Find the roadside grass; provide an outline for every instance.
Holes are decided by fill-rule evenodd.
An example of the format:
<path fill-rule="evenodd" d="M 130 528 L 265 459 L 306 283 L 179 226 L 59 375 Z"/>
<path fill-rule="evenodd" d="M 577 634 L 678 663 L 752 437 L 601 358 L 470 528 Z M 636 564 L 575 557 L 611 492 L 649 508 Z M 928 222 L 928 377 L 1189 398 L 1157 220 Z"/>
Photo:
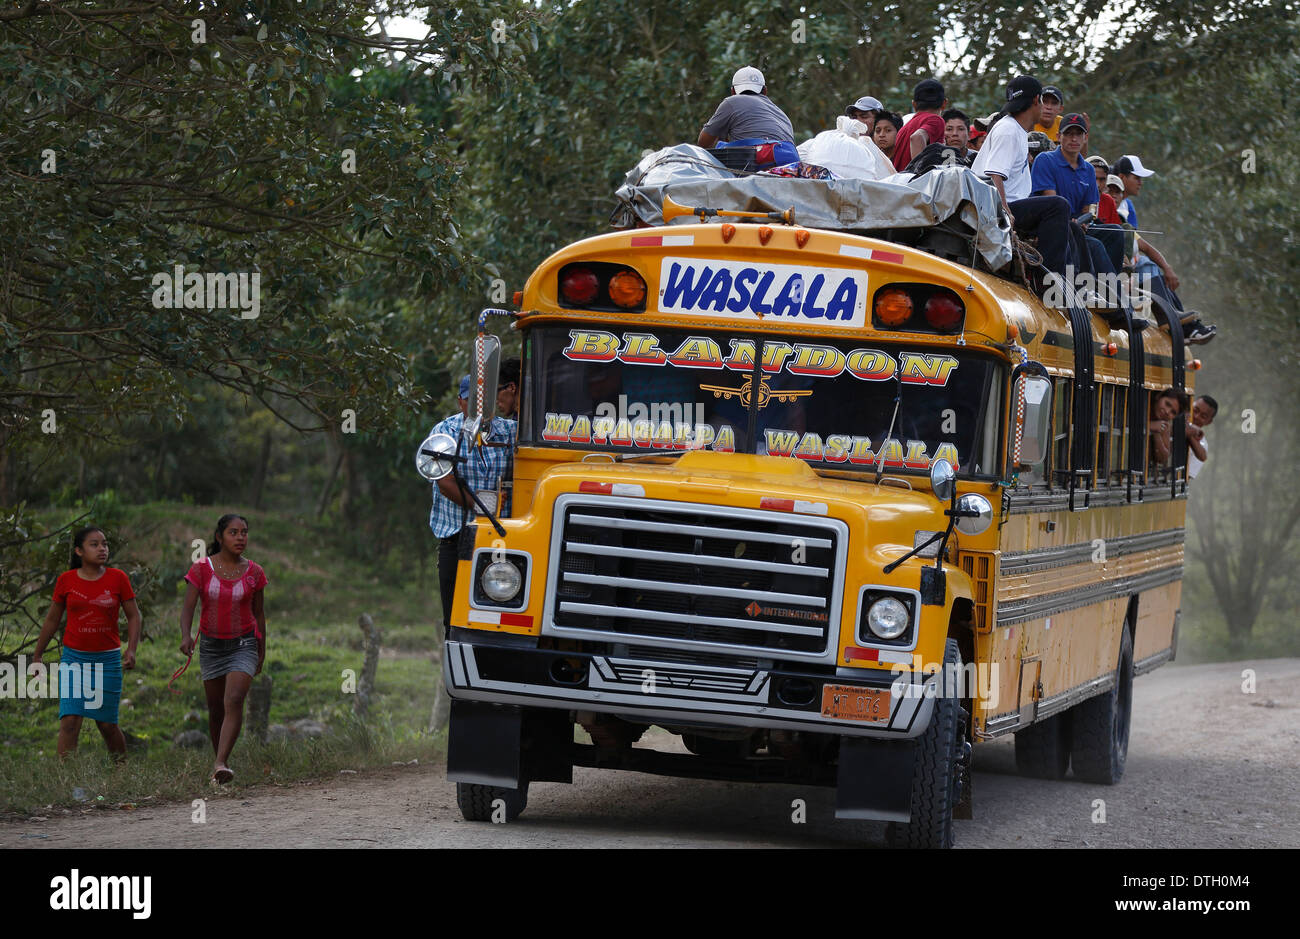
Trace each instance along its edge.
<path fill-rule="evenodd" d="M 267 658 L 263 672 L 273 679 L 269 724 L 286 724 L 304 718 L 325 724 L 327 735 L 258 743 L 245 730 L 230 759 L 240 787 L 256 782 L 277 784 L 336 775 L 340 769 L 356 770 L 438 758 L 445 737 L 425 732 L 436 690 L 435 625 L 441 618 L 434 577 L 422 588 L 409 564 L 364 563 L 329 552 L 329 526 L 294 517 L 259 511 L 251 520 L 249 556 L 267 568 Z M 197 655 L 171 692 L 165 685 L 180 665 L 178 617 L 183 583 L 144 612 L 146 637 L 137 651 L 137 668 L 125 673 L 119 725 L 128 737 L 128 759 L 122 766 L 112 764 L 94 722 L 84 720 L 77 753 L 61 763 L 56 756 L 58 698 L 0 699 L 0 813 L 29 813 L 55 808 L 187 799 L 208 795 L 212 748 L 180 749 L 172 739 L 186 729 L 207 733 L 207 713 Z M 193 538 L 207 539 L 219 509 L 163 502 L 125 508 L 124 549 L 110 564 L 145 563 L 163 572 L 164 582 L 178 580 L 190 564 Z M 368 612 L 381 630 L 381 653 L 369 716 L 361 721 L 353 715 L 355 697 L 344 685 L 355 687 L 364 663 L 358 617 Z M 58 648 L 51 644 L 45 663 L 57 662 Z M 42 617 L 50 598 L 39 598 Z"/>
<path fill-rule="evenodd" d="M 213 757 L 210 748 L 199 750 L 165 748 L 142 756 L 130 752 L 124 764 L 113 764 L 94 730 L 95 741 L 83 739 L 77 752 L 61 762 L 55 757 L 52 739 L 44 758 L 5 750 L 0 756 L 0 814 L 31 816 L 93 808 L 129 810 L 156 803 L 235 797 L 250 786 L 285 785 L 304 780 L 336 777 L 341 770 L 358 770 L 400 764 L 437 762 L 443 752 L 445 735 L 432 736 L 377 719 L 365 721 L 349 717 L 335 723 L 331 735 L 299 741 L 258 742 L 241 738 L 230 761 L 237 777 L 233 783 L 219 787 L 208 782 Z"/>

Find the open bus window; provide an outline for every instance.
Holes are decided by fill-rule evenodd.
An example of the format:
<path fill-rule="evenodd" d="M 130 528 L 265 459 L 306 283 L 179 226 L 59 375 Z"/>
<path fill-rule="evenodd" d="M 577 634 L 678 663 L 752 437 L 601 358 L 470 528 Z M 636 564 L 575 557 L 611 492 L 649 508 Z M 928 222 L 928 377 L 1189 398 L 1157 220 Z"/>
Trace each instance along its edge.
<path fill-rule="evenodd" d="M 1058 378 L 1055 383 L 1053 406 L 1053 432 L 1052 481 L 1055 487 L 1068 487 L 1070 468 L 1070 437 L 1072 418 L 1072 381 L 1068 378 Z"/>
<path fill-rule="evenodd" d="M 947 458 L 964 475 L 996 477 L 1001 471 L 999 456 L 1001 392 L 1006 369 L 992 358 L 966 351 L 928 350 L 850 340 L 809 341 L 806 336 L 759 336 L 724 330 L 641 329 L 616 332 L 585 326 L 537 327 L 531 337 L 531 399 L 521 427 L 520 442 L 595 451 L 653 452 L 704 449 L 803 459 L 816 470 L 871 473 L 882 460 L 885 473 L 927 473 L 934 459 Z M 762 362 L 755 383 L 755 362 L 760 344 Z"/>

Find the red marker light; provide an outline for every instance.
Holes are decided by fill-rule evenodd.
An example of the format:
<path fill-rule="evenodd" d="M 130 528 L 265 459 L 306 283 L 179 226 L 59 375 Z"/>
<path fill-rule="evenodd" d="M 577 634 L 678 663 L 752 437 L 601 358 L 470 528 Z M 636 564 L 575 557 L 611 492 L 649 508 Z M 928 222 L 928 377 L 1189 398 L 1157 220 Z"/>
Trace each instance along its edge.
<path fill-rule="evenodd" d="M 563 299 L 570 303 L 577 304 L 588 303 L 595 298 L 599 290 L 599 282 L 594 272 L 584 267 L 575 267 L 567 270 L 560 279 L 560 292 Z"/>
<path fill-rule="evenodd" d="M 944 294 L 935 294 L 928 299 L 923 310 L 924 316 L 928 324 L 933 328 L 942 332 L 953 331 L 961 325 L 964 314 L 964 308 L 958 301 Z"/>

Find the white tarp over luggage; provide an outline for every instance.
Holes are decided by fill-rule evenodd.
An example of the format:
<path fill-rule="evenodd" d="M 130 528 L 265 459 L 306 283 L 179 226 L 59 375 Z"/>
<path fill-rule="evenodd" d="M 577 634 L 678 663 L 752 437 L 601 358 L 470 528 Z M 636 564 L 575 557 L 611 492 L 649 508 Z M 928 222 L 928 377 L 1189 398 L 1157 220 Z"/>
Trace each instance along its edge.
<path fill-rule="evenodd" d="M 705 150 L 691 144 L 679 144 L 644 156 L 615 193 L 620 203 L 614 214 L 615 225 L 631 226 L 637 218 L 649 225 L 664 225 L 661 208 L 665 192 L 685 206 L 760 212 L 781 211 L 793 207 L 796 224 L 806 227 L 863 232 L 931 227 L 954 218 L 974 232 L 976 250 L 991 269 L 999 270 L 1013 259 L 1009 223 L 1000 215 L 997 191 L 965 166 L 942 166 L 916 177 L 902 172 L 883 179 L 849 179 L 819 180 L 755 174 L 737 176 Z M 700 220 L 691 215 L 673 221 L 686 225 Z"/>

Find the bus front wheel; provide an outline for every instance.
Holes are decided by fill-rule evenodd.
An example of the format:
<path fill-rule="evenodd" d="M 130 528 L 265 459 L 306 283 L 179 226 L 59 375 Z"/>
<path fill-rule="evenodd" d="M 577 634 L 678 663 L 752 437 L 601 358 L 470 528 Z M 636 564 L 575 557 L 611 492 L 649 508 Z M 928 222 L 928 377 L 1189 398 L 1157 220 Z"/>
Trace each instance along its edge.
<path fill-rule="evenodd" d="M 890 846 L 914 848 L 952 848 L 954 839 L 953 830 L 954 808 L 961 798 L 963 771 L 970 759 L 970 745 L 965 738 L 965 727 L 968 715 L 962 706 L 959 690 L 955 687 L 961 668 L 961 656 L 955 639 L 947 639 L 944 659 L 942 691 L 935 701 L 935 707 L 928 727 L 917 740 L 909 823 L 891 822 L 886 831 Z"/>

